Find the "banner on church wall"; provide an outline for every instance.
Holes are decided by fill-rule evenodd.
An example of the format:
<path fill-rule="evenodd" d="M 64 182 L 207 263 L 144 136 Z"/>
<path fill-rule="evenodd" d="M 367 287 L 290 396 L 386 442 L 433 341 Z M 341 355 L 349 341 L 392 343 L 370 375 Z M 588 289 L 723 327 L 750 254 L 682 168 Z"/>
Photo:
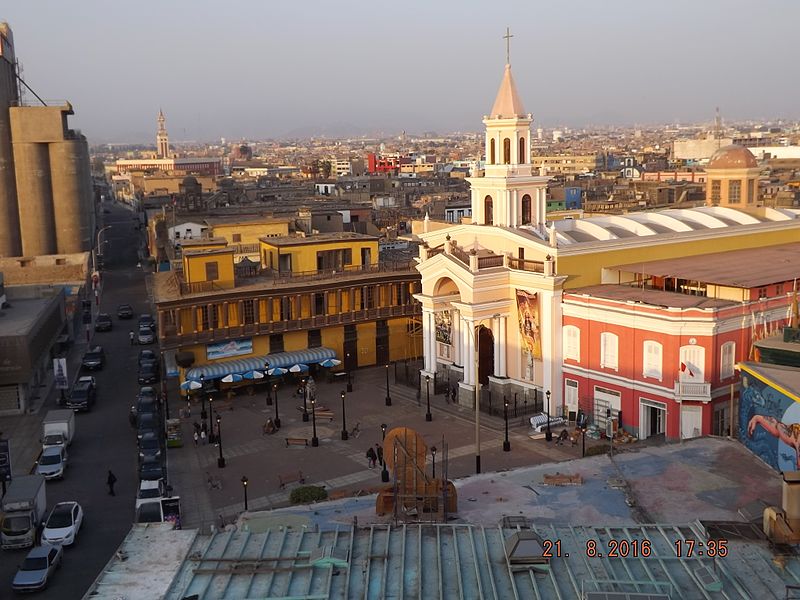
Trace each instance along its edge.
<path fill-rule="evenodd" d="M 435 329 L 436 341 L 448 345 L 452 345 L 452 328 L 451 315 L 450 311 L 439 312 L 434 313 Z"/>
<path fill-rule="evenodd" d="M 535 359 L 541 359 L 542 355 L 541 350 L 541 343 L 539 317 L 539 302 L 537 293 L 531 293 L 517 289 L 516 293 L 518 318 L 520 331 L 523 342 L 528 353 Z"/>

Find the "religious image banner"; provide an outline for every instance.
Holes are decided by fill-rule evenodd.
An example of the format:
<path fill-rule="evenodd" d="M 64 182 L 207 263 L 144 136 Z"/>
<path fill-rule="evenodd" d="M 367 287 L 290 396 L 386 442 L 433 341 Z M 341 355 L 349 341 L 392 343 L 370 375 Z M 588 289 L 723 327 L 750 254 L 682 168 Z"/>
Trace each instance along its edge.
<path fill-rule="evenodd" d="M 520 332 L 526 349 L 533 358 L 538 359 L 542 359 L 539 314 L 539 302 L 537 293 L 531 293 L 517 289 L 516 292 L 517 308 Z"/>
<path fill-rule="evenodd" d="M 452 324 L 450 311 L 439 312 L 434 313 L 435 331 L 436 341 L 443 344 L 452 345 Z"/>

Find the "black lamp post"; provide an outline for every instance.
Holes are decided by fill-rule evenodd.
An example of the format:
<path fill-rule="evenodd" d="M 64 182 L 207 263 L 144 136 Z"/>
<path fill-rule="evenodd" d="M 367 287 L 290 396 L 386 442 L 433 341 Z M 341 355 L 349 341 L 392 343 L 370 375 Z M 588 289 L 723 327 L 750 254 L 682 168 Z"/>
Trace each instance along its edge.
<path fill-rule="evenodd" d="M 312 438 L 311 443 L 312 447 L 319 447 L 319 441 L 317 435 L 316 427 L 315 410 L 315 397 L 312 396 L 311 400 L 312 414 Z"/>
<path fill-rule="evenodd" d="M 551 395 L 550 389 L 545 392 L 546 400 L 546 406 L 547 422 L 546 429 L 545 438 L 548 442 L 552 441 L 552 434 L 550 426 L 550 420 L 549 403 Z"/>
<path fill-rule="evenodd" d="M 505 438 L 503 444 L 503 451 L 508 453 L 511 449 L 509 438 L 508 419 L 508 402 L 504 396 L 504 410 L 505 432 Z"/>
<path fill-rule="evenodd" d="M 223 451 L 221 435 L 221 419 L 219 414 L 216 419 L 217 425 L 217 440 L 219 448 L 218 467 L 223 469 L 226 465 L 225 460 L 223 456 Z"/>
<path fill-rule="evenodd" d="M 248 480 L 247 476 L 242 476 L 241 481 L 243 487 L 244 499 L 244 510 L 248 512 L 248 501 L 247 490 Z"/>
<path fill-rule="evenodd" d="M 342 423 L 341 440 L 346 441 L 349 439 L 349 436 L 346 425 L 345 397 L 345 390 L 341 391 L 342 413 Z"/>
<path fill-rule="evenodd" d="M 389 381 L 389 364 L 385 364 L 386 384 L 386 393 L 385 406 L 391 406 L 392 402 L 390 394 Z"/>
<path fill-rule="evenodd" d="M 201 387 L 200 392 L 201 390 L 201 400 L 202 404 L 201 409 L 201 419 L 205 422 L 207 418 L 207 414 L 205 404 L 206 395 L 204 382 L 205 380 L 204 374 L 201 373 L 200 378 Z"/>
<path fill-rule="evenodd" d="M 387 467 L 387 462 L 384 457 L 382 472 L 381 473 L 381 478 L 382 482 L 389 482 L 389 473 Z M 382 437 L 382 441 L 385 441 L 387 426 L 385 423 L 381 425 Z"/>
<path fill-rule="evenodd" d="M 281 423 L 278 412 L 278 403 L 277 386 L 276 382 L 273 386 L 275 409 L 275 416 L 274 423 L 276 428 L 281 428 Z"/>
<path fill-rule="evenodd" d="M 346 356 L 345 368 L 347 369 L 347 392 L 349 393 L 353 391 L 353 387 L 351 377 L 350 353 L 347 353 Z"/>
<path fill-rule="evenodd" d="M 428 422 L 432 421 L 432 416 L 430 408 L 430 395 L 429 390 L 430 376 L 427 374 L 425 378 L 426 382 L 426 392 L 427 406 L 427 410 L 425 418 Z"/>
<path fill-rule="evenodd" d="M 270 393 L 271 387 L 269 384 L 269 376 L 270 362 L 266 361 L 264 366 L 265 374 L 268 383 L 267 386 L 266 402 L 266 406 L 272 405 L 272 398 Z"/>
<path fill-rule="evenodd" d="M 586 429 L 585 427 L 581 427 L 582 443 L 582 457 L 585 457 L 585 441 Z"/>
<path fill-rule="evenodd" d="M 302 422 L 309 422 L 309 414 L 307 410 L 307 378 L 303 376 L 302 380 L 303 394 L 303 409 Z"/>
<path fill-rule="evenodd" d="M 432 479 L 434 479 L 435 481 L 436 475 L 436 464 L 435 462 L 437 450 L 436 446 L 432 446 L 431 448 L 432 462 Z"/>
<path fill-rule="evenodd" d="M 215 439 L 214 428 L 213 401 L 213 396 L 209 395 L 208 401 L 209 409 L 209 416 L 210 430 L 208 435 L 208 439 L 209 443 L 214 443 Z"/>

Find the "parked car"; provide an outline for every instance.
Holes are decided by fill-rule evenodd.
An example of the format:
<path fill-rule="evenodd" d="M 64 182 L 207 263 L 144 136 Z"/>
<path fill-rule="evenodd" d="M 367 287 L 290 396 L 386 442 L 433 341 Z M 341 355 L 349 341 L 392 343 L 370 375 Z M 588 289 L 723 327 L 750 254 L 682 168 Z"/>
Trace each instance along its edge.
<path fill-rule="evenodd" d="M 137 340 L 138 344 L 145 345 L 151 344 L 155 342 L 155 336 L 151 328 L 145 325 L 139 327 Z"/>
<path fill-rule="evenodd" d="M 146 434 L 151 433 L 157 436 L 161 436 L 161 429 L 158 415 L 151 413 L 140 413 L 137 417 L 137 440 L 141 440 Z"/>
<path fill-rule="evenodd" d="M 95 321 L 95 331 L 100 332 L 107 331 L 111 331 L 113 326 L 112 320 L 109 314 L 105 313 L 100 313 L 97 317 Z"/>
<path fill-rule="evenodd" d="M 154 331 L 156 325 L 152 315 L 148 314 L 142 314 L 139 316 L 138 323 L 139 327 L 147 327 Z"/>
<path fill-rule="evenodd" d="M 141 462 L 150 457 L 155 457 L 160 459 L 162 456 L 162 445 L 160 437 L 154 433 L 145 433 L 139 440 L 139 461 Z"/>
<path fill-rule="evenodd" d="M 153 350 L 145 349 L 139 351 L 138 364 L 140 368 L 144 363 L 149 362 L 158 362 L 158 358 L 156 354 Z"/>
<path fill-rule="evenodd" d="M 159 499 L 167 496 L 172 489 L 171 486 L 167 486 L 163 480 L 144 480 L 140 482 L 136 503 L 136 508 L 139 508 L 140 505 L 154 499 Z"/>
<path fill-rule="evenodd" d="M 83 521 L 83 511 L 80 505 L 76 502 L 72 501 L 57 503 L 51 512 L 44 526 L 41 537 L 42 543 L 55 544 L 59 544 L 65 546 L 71 545 L 75 542 Z"/>
<path fill-rule="evenodd" d="M 153 456 L 148 456 L 140 463 L 139 472 L 139 476 L 140 480 L 160 480 L 166 478 L 166 470 L 160 458 L 157 458 Z"/>
<path fill-rule="evenodd" d="M 64 446 L 52 446 L 43 450 L 36 467 L 37 474 L 43 475 L 47 480 L 59 478 L 63 478 L 67 463 L 67 453 Z"/>
<path fill-rule="evenodd" d="M 61 566 L 64 551 L 60 545 L 43 544 L 32 548 L 20 566 L 12 582 L 12 590 L 20 592 L 34 591 L 44 589 L 48 584 L 55 570 Z"/>
<path fill-rule="evenodd" d="M 130 304 L 120 304 L 117 309 L 117 317 L 120 319 L 132 319 L 134 315 L 134 310 Z"/>
<path fill-rule="evenodd" d="M 158 396 L 156 391 L 153 387 L 147 386 L 141 388 L 137 397 L 135 405 L 131 407 L 131 412 L 135 415 L 148 413 L 155 414 L 159 411 Z"/>
<path fill-rule="evenodd" d="M 155 383 L 159 381 L 160 375 L 158 363 L 152 362 L 146 362 L 139 367 L 138 380 L 138 384 L 144 384 Z"/>
<path fill-rule="evenodd" d="M 66 401 L 66 406 L 75 410 L 89 411 L 96 401 L 96 382 L 94 377 L 90 376 L 82 376 L 77 381 L 69 395 Z"/>
<path fill-rule="evenodd" d="M 82 367 L 89 370 L 95 370 L 102 369 L 105 363 L 105 354 L 103 348 L 100 346 L 96 346 L 89 349 L 84 355 L 82 362 Z"/>

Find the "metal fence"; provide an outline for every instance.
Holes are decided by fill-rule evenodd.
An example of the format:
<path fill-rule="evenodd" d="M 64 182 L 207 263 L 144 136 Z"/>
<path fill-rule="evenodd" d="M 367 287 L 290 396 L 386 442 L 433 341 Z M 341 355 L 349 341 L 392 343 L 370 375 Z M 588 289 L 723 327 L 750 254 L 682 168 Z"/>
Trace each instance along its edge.
<path fill-rule="evenodd" d="M 420 390 L 420 372 L 425 363 L 420 359 L 407 359 L 400 361 L 394 363 L 394 373 L 395 383 Z"/>
<path fill-rule="evenodd" d="M 508 395 L 504 398 L 508 401 L 508 414 L 509 418 L 519 417 L 543 412 L 544 408 L 544 400 L 543 395 L 538 393 L 538 390 L 534 390 L 535 394 L 528 394 L 520 395 L 519 393 Z M 490 389 L 482 388 L 480 404 L 481 411 L 489 414 L 493 416 L 503 417 L 504 411 L 504 400 L 503 396 L 495 394 L 493 395 Z"/>

